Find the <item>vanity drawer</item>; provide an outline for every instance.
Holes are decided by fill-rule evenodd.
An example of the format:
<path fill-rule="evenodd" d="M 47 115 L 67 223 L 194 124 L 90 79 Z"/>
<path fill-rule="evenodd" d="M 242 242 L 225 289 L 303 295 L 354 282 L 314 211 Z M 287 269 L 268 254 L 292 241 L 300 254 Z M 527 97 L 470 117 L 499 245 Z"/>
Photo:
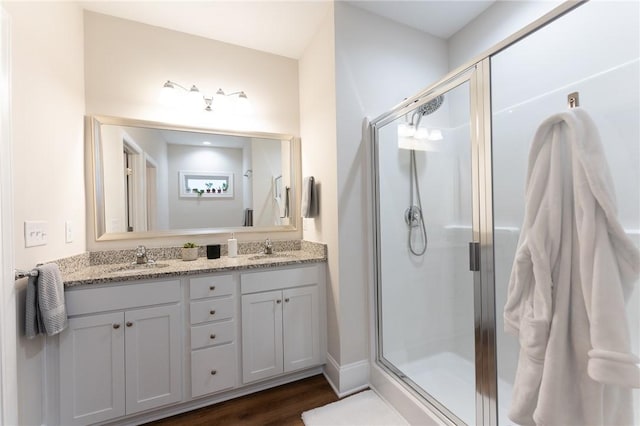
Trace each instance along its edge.
<path fill-rule="evenodd" d="M 231 343 L 235 340 L 235 323 L 232 321 L 224 321 L 226 322 L 215 323 L 196 326 L 191 327 L 191 349 L 197 349 L 220 344 Z"/>
<path fill-rule="evenodd" d="M 232 318 L 234 315 L 234 299 L 230 297 L 225 298 L 205 300 L 192 302 L 190 304 L 190 319 L 192 325 L 205 322 Z"/>
<path fill-rule="evenodd" d="M 190 279 L 190 297 L 192 300 L 210 297 L 234 295 L 234 284 L 232 275 L 218 275 L 216 276 L 211 276 L 195 278 Z"/>
<path fill-rule="evenodd" d="M 191 373 L 192 397 L 196 397 L 234 387 L 236 380 L 236 365 L 235 344 L 226 345 L 193 351 L 191 355 Z"/>

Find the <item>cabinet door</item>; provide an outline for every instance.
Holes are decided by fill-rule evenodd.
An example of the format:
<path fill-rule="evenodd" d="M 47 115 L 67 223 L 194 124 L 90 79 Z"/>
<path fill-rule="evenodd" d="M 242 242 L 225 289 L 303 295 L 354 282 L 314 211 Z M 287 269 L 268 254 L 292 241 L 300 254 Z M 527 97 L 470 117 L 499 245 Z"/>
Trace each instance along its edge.
<path fill-rule="evenodd" d="M 191 370 L 192 398 L 234 387 L 236 383 L 237 371 L 237 365 L 235 348 L 235 344 L 227 344 L 221 346 L 192 351 L 191 358 Z"/>
<path fill-rule="evenodd" d="M 180 305 L 170 305 L 127 311 L 125 315 L 126 343 L 126 413 L 130 414 L 175 402 L 181 401 L 181 381 L 182 373 L 181 360 Z"/>
<path fill-rule="evenodd" d="M 320 364 L 320 335 L 318 289 L 317 285 L 283 290 L 283 331 L 284 353 L 284 373 Z"/>
<path fill-rule="evenodd" d="M 246 383 L 283 373 L 282 319 L 282 291 L 272 291 L 268 292 L 242 295 L 242 342 L 243 382 Z"/>
<path fill-rule="evenodd" d="M 125 332 L 124 313 L 118 312 L 69 319 L 69 327 L 60 334 L 60 424 L 75 425 L 96 423 L 125 415 L 125 377 L 124 354 Z"/>

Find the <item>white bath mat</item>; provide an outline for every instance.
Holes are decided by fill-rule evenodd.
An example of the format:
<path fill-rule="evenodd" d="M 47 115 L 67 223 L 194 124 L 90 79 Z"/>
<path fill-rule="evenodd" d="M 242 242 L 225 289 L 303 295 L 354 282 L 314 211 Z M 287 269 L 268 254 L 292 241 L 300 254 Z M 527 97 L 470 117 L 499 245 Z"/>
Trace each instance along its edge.
<path fill-rule="evenodd" d="M 368 390 L 351 396 L 341 400 L 322 407 L 307 411 L 302 414 L 302 420 L 306 426 L 407 426 L 410 424 L 403 418 L 392 408 L 372 391 Z"/>

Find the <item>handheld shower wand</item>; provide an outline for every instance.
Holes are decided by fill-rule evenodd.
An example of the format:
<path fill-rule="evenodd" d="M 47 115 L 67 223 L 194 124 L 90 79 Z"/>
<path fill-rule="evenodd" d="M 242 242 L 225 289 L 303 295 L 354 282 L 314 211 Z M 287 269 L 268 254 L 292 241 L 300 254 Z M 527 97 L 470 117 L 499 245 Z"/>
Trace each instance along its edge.
<path fill-rule="evenodd" d="M 409 178 L 410 182 L 410 201 L 409 206 L 404 213 L 404 219 L 409 228 L 408 237 L 408 246 L 411 253 L 416 256 L 422 256 L 426 251 L 428 244 L 428 240 L 422 207 L 416 161 L 416 154 L 414 149 L 410 149 L 410 156 Z M 431 114 L 438 110 L 444 101 L 444 97 L 440 95 L 435 98 L 419 106 L 415 111 L 411 117 L 411 125 L 417 129 L 423 116 Z M 422 246 L 415 246 L 419 243 L 414 238 L 414 232 L 419 232 L 419 237 L 422 242 Z M 417 198 L 417 205 L 414 204 L 414 192 Z"/>

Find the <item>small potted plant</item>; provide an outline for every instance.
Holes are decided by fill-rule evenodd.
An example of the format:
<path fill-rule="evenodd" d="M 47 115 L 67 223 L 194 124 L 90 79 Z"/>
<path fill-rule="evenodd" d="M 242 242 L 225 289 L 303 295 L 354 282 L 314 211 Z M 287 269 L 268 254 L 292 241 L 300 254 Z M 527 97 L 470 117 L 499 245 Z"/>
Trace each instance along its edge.
<path fill-rule="evenodd" d="M 193 188 L 193 192 L 197 193 L 197 196 L 200 197 L 201 197 L 204 192 L 204 190 L 203 189 L 199 189 L 195 188 L 194 190 Z"/>
<path fill-rule="evenodd" d="M 211 193 L 213 184 L 212 182 L 209 182 L 205 183 L 205 184 L 207 188 L 206 191 L 207 193 Z"/>
<path fill-rule="evenodd" d="M 222 191 L 225 192 L 228 190 L 228 184 L 225 182 L 223 182 L 222 185 Z"/>
<path fill-rule="evenodd" d="M 188 242 L 183 245 L 182 252 L 182 260 L 185 261 L 192 261 L 197 259 L 198 257 L 198 245 L 192 242 Z"/>

